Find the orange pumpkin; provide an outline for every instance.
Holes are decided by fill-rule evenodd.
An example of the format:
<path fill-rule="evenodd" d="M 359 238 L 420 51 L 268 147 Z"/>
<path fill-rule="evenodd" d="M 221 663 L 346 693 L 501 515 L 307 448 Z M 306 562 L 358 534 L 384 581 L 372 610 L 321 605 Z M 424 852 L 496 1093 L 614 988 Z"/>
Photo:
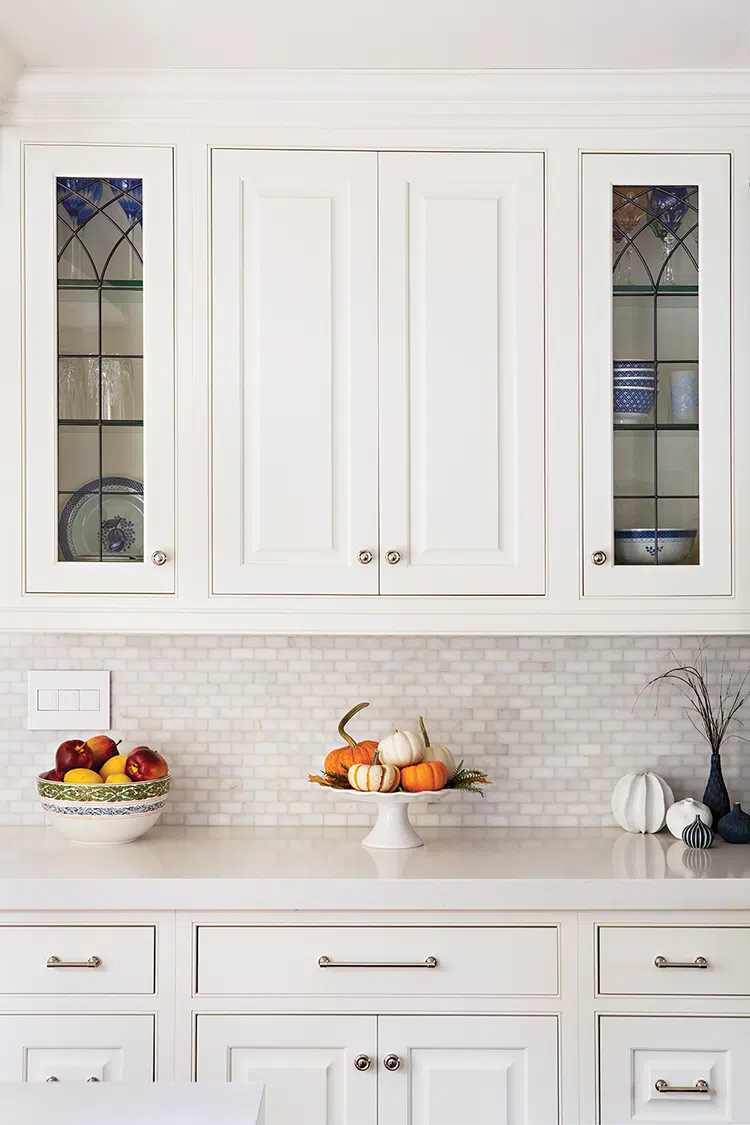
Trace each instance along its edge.
<path fill-rule="evenodd" d="M 404 767 L 401 771 L 401 783 L 402 789 L 408 792 L 438 791 L 444 788 L 448 779 L 448 770 L 444 763 L 439 761 L 425 761 L 415 765 Z"/>
<path fill-rule="evenodd" d="M 359 743 L 355 742 L 345 729 L 346 724 L 361 710 L 370 704 L 366 702 L 357 705 L 353 708 L 343 717 L 338 725 L 338 732 L 348 745 L 329 752 L 325 759 L 324 768 L 325 773 L 347 778 L 351 766 L 361 764 L 368 765 L 372 764 L 374 755 L 378 748 L 378 743 L 371 740 L 366 740 Z"/>

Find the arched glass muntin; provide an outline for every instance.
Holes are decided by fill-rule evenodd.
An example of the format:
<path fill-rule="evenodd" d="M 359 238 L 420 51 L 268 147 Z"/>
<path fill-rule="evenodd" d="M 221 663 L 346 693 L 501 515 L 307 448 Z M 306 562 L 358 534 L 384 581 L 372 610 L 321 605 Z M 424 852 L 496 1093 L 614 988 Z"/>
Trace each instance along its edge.
<path fill-rule="evenodd" d="M 61 561 L 143 561 L 143 183 L 141 179 L 57 177 L 58 400 L 58 556 Z"/>
<path fill-rule="evenodd" d="M 612 284 L 615 565 L 694 565 L 700 562 L 699 503 L 698 303 L 699 289 L 699 188 L 694 185 L 612 186 Z"/>

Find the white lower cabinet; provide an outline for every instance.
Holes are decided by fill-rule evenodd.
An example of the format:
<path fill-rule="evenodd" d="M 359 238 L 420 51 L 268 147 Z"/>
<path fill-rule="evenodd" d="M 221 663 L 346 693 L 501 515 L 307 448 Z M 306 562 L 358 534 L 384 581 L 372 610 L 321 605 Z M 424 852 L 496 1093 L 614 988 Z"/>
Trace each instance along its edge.
<path fill-rule="evenodd" d="M 618 1016 L 600 1017 L 600 1096 L 602 1125 L 627 1125 L 632 1122 L 659 1122 L 663 1125 L 699 1122 L 748 1124 L 750 1118 L 750 1018 L 701 1016 Z"/>
<path fill-rule="evenodd" d="M 550 1125 L 558 1120 L 557 1061 L 557 1019 L 553 1016 L 312 1016 L 200 1015 L 197 1021 L 197 1081 L 252 1081 L 265 1083 L 267 1125 L 283 1125 L 304 1120 L 305 1125 Z"/>
<path fill-rule="evenodd" d="M 0 1016 L 0 1082 L 42 1081 L 151 1082 L 154 1078 L 154 1016 L 143 1014 L 105 1015 L 52 1014 L 12 1014 Z"/>

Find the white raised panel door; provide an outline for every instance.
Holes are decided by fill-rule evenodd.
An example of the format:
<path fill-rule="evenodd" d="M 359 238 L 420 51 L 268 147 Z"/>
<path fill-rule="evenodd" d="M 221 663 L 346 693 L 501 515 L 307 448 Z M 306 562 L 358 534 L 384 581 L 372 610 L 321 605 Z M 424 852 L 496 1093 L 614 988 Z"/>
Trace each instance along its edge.
<path fill-rule="evenodd" d="M 110 1015 L 39 1014 L 0 1015 L 0 1082 L 47 1081 L 148 1082 L 154 1080 L 154 1016 L 138 1014 Z"/>
<path fill-rule="evenodd" d="M 380 1067 L 378 1125 L 551 1125 L 558 1120 L 558 1042 L 557 1019 L 553 1016 L 390 1016 L 377 1018 Z M 387 1065 L 390 1056 L 398 1060 L 398 1068 L 390 1071 Z"/>
<path fill-rule="evenodd" d="M 726 153 L 659 154 L 585 153 L 582 158 L 582 243 L 583 483 L 583 589 L 585 595 L 729 595 L 732 591 L 731 367 L 731 160 Z M 693 189 L 696 211 L 688 214 L 677 229 L 688 247 L 674 255 L 675 283 L 666 282 L 661 269 L 659 239 L 665 232 L 650 196 L 642 196 L 646 216 L 635 230 L 630 280 L 621 273 L 613 274 L 613 198 L 613 187 L 679 185 Z M 677 565 L 632 565 L 615 552 L 615 532 L 655 526 L 673 532 L 697 529 L 697 546 Z M 613 362 L 633 360 L 657 363 L 656 409 L 627 414 L 614 413 Z M 697 406 L 693 415 L 674 407 L 670 380 L 684 370 L 697 380 Z M 648 282 L 647 265 L 659 283 L 659 299 L 637 292 L 638 283 Z M 643 548 L 652 559 L 670 546 L 652 541 Z M 690 226 L 700 214 L 699 242 Z M 658 493 L 658 516 L 650 498 Z"/>
<path fill-rule="evenodd" d="M 265 1088 L 265 1125 L 364 1125 L 376 1125 L 377 1099 L 376 1020 L 374 1016 L 303 1016 L 199 1015 L 197 1022 L 196 1077 L 198 1082 L 250 1082 L 263 1084 Z M 358 1069 L 354 1060 L 363 1055 L 372 1060 L 365 1070 Z"/>
<path fill-rule="evenodd" d="M 381 553 L 399 552 L 397 564 L 380 561 L 382 594 L 543 594 L 545 590 L 545 418 L 544 159 L 542 154 L 460 153 L 392 153 L 380 155 L 379 190 L 381 485 Z"/>
<path fill-rule="evenodd" d="M 600 1098 L 602 1125 L 628 1125 L 632 1123 L 660 1123 L 664 1125 L 686 1125 L 691 1122 L 746 1124 L 750 1121 L 750 1018 L 697 1016 L 665 1017 L 651 1015 L 647 1017 L 603 1016 L 600 1020 Z"/>
<path fill-rule="evenodd" d="M 378 592 L 377 495 L 377 404 L 376 155 L 367 153 L 216 150 L 212 166 L 213 589 L 215 593 L 302 594 L 365 594 Z M 373 559 L 365 565 L 357 558 L 365 550 Z"/>
<path fill-rule="evenodd" d="M 25 584 L 29 593 L 173 593 L 175 588 L 174 549 L 175 542 L 173 153 L 171 148 L 92 145 L 30 145 L 25 146 L 24 204 Z M 56 181 L 59 176 L 105 181 L 110 178 L 142 179 L 142 319 L 136 328 L 132 322 L 132 296 L 124 285 L 112 285 L 112 270 L 121 273 L 123 254 L 116 252 L 110 260 L 112 268 L 98 291 L 61 293 L 58 318 L 57 223 Z M 143 487 L 143 547 L 140 561 L 120 561 L 113 552 L 103 561 L 70 561 L 63 556 L 58 540 L 58 522 L 66 501 L 101 473 L 112 479 L 139 480 Z M 83 390 L 81 371 L 103 351 L 110 372 L 123 354 L 121 378 L 133 384 L 120 394 L 114 389 L 103 426 L 96 425 L 97 408 L 86 386 L 87 403 L 58 407 L 58 355 L 75 352 L 74 392 Z M 86 543 L 98 543 L 96 512 L 91 514 Z M 102 308 L 99 340 L 93 328 L 98 294 Z M 162 566 L 151 562 L 155 551 L 167 555 Z M 113 213 L 120 218 L 117 202 L 112 202 Z"/>

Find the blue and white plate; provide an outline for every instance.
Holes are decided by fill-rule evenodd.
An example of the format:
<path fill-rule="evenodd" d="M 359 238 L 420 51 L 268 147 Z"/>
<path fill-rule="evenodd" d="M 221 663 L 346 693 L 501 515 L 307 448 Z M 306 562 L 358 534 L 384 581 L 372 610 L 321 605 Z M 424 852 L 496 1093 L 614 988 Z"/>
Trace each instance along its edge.
<path fill-rule="evenodd" d="M 143 483 L 135 480 L 115 476 L 95 479 L 78 489 L 66 503 L 59 520 L 58 535 L 60 557 L 69 562 L 84 559 L 98 560 L 102 542 L 102 556 L 107 560 L 143 559 L 144 546 L 143 499 Z"/>

